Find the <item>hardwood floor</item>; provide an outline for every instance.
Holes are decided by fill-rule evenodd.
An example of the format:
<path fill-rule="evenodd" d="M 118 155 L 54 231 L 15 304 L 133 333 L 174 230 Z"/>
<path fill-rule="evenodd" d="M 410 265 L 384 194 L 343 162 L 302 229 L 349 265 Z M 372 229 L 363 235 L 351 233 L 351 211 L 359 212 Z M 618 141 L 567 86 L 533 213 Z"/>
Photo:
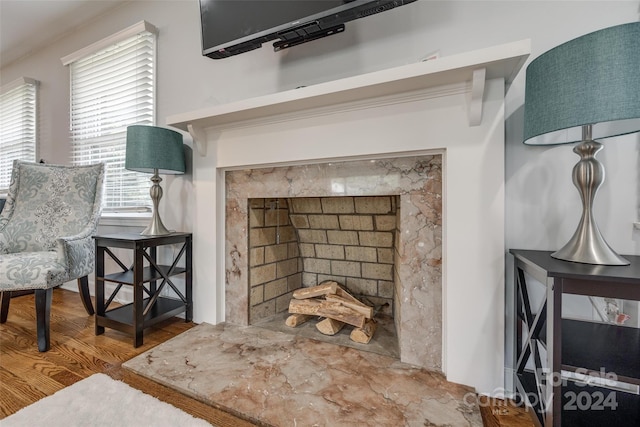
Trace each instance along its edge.
<path fill-rule="evenodd" d="M 483 422 L 485 427 L 533 427 L 532 414 L 523 408 L 517 406 L 511 401 L 495 400 L 482 395 L 479 399 Z"/>
<path fill-rule="evenodd" d="M 145 331 L 143 347 L 134 348 L 130 336 L 107 328 L 104 335 L 94 336 L 94 317 L 86 315 L 78 293 L 57 289 L 53 292 L 53 302 L 51 312 L 51 350 L 45 353 L 38 353 L 36 342 L 34 296 L 28 295 L 12 298 L 7 322 L 0 325 L 0 419 L 5 417 L 34 402 L 95 373 L 104 373 L 131 386 L 207 421 L 218 427 L 248 427 L 257 425 L 191 398 L 126 370 L 121 367 L 122 363 L 194 326 L 177 318 L 171 319 Z M 485 425 L 493 427 L 526 427 L 533 426 L 527 413 L 521 409 L 499 404 L 481 408 Z"/>
<path fill-rule="evenodd" d="M 8 321 L 0 326 L 0 420 L 34 402 L 95 373 L 104 373 L 131 386 L 220 427 L 247 427 L 256 425 L 219 410 L 126 370 L 121 367 L 122 363 L 194 326 L 177 318 L 171 319 L 145 331 L 143 347 L 133 348 L 131 336 L 109 329 L 103 335 L 94 336 L 94 318 L 86 314 L 78 293 L 56 288 L 53 295 L 51 314 L 51 349 L 45 353 L 38 353 L 36 342 L 34 296 L 29 294 L 11 299 Z"/>

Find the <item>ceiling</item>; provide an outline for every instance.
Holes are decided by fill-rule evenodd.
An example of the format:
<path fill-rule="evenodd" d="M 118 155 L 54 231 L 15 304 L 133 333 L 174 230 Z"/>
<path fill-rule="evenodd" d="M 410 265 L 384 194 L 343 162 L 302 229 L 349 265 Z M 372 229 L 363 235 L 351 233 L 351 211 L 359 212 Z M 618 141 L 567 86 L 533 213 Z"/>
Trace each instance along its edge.
<path fill-rule="evenodd" d="M 127 0 L 0 0 L 0 66 L 4 66 L 30 53 L 38 50 L 50 43 L 69 33 L 93 18 L 121 4 Z"/>

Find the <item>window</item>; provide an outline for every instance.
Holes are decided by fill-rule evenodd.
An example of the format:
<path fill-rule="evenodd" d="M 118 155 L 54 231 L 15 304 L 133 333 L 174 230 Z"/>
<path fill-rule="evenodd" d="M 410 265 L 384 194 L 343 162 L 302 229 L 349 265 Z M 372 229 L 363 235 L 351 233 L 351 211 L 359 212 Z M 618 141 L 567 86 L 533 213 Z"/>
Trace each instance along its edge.
<path fill-rule="evenodd" d="M 144 21 L 113 36 L 62 59 L 65 65 L 69 65 L 71 97 L 70 102 L 71 164 L 80 165 L 102 162 L 106 163 L 105 196 L 104 207 L 106 211 L 123 211 L 150 206 L 149 189 L 150 183 L 148 175 L 130 171 L 124 169 L 126 146 L 126 128 L 132 124 L 155 125 L 155 85 L 156 39 L 154 27 Z"/>
<path fill-rule="evenodd" d="M 10 183 L 13 160 L 36 161 L 37 123 L 37 90 L 38 82 L 31 79 L 21 78 L 0 88 L 0 193 L 6 192 Z"/>

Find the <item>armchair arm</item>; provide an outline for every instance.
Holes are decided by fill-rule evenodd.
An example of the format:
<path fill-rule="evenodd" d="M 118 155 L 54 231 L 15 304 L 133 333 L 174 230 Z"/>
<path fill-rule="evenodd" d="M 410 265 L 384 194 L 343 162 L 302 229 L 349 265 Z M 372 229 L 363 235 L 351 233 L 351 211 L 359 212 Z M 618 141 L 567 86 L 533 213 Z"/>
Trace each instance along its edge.
<path fill-rule="evenodd" d="M 59 259 L 67 266 L 70 280 L 89 275 L 94 269 L 95 258 L 94 253 L 94 243 L 91 235 L 95 232 L 95 226 L 92 224 L 79 233 L 73 236 L 62 237 L 57 239 L 57 251 Z"/>

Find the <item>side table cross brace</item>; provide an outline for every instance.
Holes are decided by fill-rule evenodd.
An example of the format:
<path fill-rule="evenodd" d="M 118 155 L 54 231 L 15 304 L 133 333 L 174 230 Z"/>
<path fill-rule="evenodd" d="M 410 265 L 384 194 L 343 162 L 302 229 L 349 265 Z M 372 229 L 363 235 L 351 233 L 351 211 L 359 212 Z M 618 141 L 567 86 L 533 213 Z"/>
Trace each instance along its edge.
<path fill-rule="evenodd" d="M 546 391 L 545 382 L 542 374 L 546 368 L 543 364 L 543 359 L 540 354 L 540 347 L 546 351 L 546 345 L 544 339 L 541 334 L 544 330 L 546 318 L 547 302 L 545 297 L 541 302 L 539 309 L 534 313 L 531 309 L 531 302 L 523 269 L 516 268 L 516 289 L 517 295 L 516 314 L 520 320 L 517 324 L 517 342 L 523 344 L 516 347 L 516 361 L 515 373 L 519 376 L 523 375 L 528 362 L 532 355 L 534 368 L 532 373 L 535 379 L 535 399 L 530 399 L 538 414 L 545 413 Z M 523 326 L 527 327 L 527 336 L 523 338 Z M 526 394 L 523 389 L 519 390 L 523 396 Z M 520 386 L 521 382 L 515 383 Z"/>

